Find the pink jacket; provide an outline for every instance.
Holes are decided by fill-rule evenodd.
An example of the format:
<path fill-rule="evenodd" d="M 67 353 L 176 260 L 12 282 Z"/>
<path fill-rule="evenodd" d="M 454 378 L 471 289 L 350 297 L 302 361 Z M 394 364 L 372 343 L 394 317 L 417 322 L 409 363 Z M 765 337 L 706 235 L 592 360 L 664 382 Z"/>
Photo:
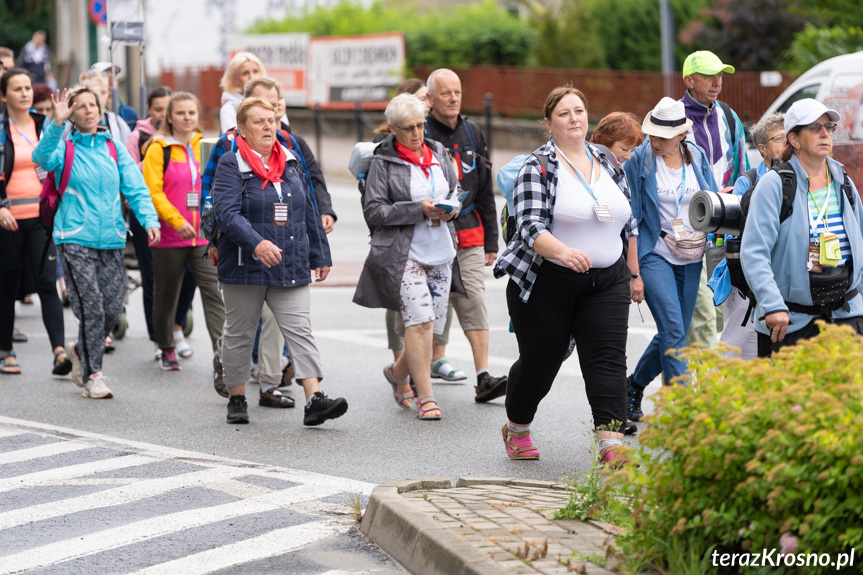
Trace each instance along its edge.
<path fill-rule="evenodd" d="M 157 131 L 153 125 L 151 116 L 138 121 L 134 130 L 126 141 L 126 147 L 135 162 L 137 163 L 138 167 L 142 169 L 143 158 L 140 153 L 139 144 L 142 132 L 152 137 Z"/>

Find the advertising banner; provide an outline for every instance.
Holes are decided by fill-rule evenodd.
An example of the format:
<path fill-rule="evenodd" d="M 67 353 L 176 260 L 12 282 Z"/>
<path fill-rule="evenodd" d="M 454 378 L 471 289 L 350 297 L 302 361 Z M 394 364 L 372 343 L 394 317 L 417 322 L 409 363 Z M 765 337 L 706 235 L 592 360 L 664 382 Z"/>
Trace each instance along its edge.
<path fill-rule="evenodd" d="M 309 34 L 264 34 L 262 35 L 232 35 L 230 42 L 230 52 L 231 56 L 241 51 L 248 51 L 260 58 L 266 68 L 268 76 L 278 81 L 282 85 L 287 105 L 291 107 L 305 107 L 307 103 L 307 84 L 306 71 L 308 55 Z"/>

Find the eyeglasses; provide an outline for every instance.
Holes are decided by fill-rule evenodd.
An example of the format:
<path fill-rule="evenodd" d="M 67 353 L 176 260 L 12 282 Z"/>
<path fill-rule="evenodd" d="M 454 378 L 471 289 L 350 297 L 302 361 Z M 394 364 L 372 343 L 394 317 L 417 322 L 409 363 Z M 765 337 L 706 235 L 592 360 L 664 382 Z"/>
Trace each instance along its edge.
<path fill-rule="evenodd" d="M 401 126 L 394 124 L 397 128 L 405 132 L 412 132 L 417 129 L 423 131 L 426 124 L 425 120 L 415 125 L 409 126 Z"/>
<path fill-rule="evenodd" d="M 838 124 L 834 122 L 829 122 L 823 124 L 815 123 L 804 126 L 810 133 L 815 134 L 820 134 L 822 128 L 826 128 L 829 133 L 834 133 L 838 125 Z"/>
<path fill-rule="evenodd" d="M 768 138 L 767 141 L 779 144 L 779 143 L 783 143 L 787 140 L 785 135 L 778 135 L 771 138 Z"/>

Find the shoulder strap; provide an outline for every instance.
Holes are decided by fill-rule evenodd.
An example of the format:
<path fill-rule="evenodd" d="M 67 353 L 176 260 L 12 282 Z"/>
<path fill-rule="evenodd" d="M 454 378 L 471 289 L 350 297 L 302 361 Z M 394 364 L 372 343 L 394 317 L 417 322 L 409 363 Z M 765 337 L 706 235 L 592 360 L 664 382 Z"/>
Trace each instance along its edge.
<path fill-rule="evenodd" d="M 782 182 L 782 204 L 780 210 L 780 223 L 786 220 L 791 214 L 793 210 L 793 202 L 796 195 L 797 179 L 796 174 L 792 166 L 788 162 L 784 162 L 777 165 L 772 168 L 780 175 Z"/>
<path fill-rule="evenodd" d="M 755 187 L 757 180 L 757 168 L 752 168 L 741 174 L 746 177 L 750 183 L 750 189 Z"/>
<path fill-rule="evenodd" d="M 151 139 L 153 134 L 149 134 L 139 130 L 138 148 L 140 157 L 143 161 L 146 151 L 147 144 Z"/>
<path fill-rule="evenodd" d="M 75 151 L 74 143 L 70 140 L 64 140 L 65 146 L 64 163 L 59 184 L 58 185 L 58 193 L 63 194 L 68 184 L 71 175 L 71 171 L 74 159 Z"/>
<path fill-rule="evenodd" d="M 844 179 L 843 183 L 841 187 L 845 194 L 853 211 L 856 211 L 855 195 L 852 190 L 851 184 L 847 173 L 843 168 L 843 175 Z"/>
<path fill-rule="evenodd" d="M 737 136 L 737 124 L 731 109 L 728 105 L 723 102 L 718 100 L 717 102 L 723 110 L 727 122 L 731 130 L 732 136 L 732 143 L 735 143 Z"/>
<path fill-rule="evenodd" d="M 541 169 L 541 183 L 545 186 L 547 179 L 548 156 L 543 154 L 537 155 L 535 154 Z"/>
<path fill-rule="evenodd" d="M 109 147 L 109 152 L 116 164 L 119 164 L 118 157 L 117 149 L 115 144 L 112 139 L 109 138 L 107 141 L 108 149 Z"/>
<path fill-rule="evenodd" d="M 163 146 L 163 176 L 164 176 L 169 166 L 171 159 L 171 145 L 167 146 Z"/>

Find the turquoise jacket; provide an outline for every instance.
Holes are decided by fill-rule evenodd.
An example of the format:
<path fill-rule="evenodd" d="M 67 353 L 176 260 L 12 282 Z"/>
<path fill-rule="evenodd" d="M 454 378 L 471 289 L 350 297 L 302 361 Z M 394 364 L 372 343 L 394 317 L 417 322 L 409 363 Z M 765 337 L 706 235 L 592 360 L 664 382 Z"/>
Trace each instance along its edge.
<path fill-rule="evenodd" d="M 795 154 L 790 160 L 797 177 L 797 188 L 790 217 L 780 224 L 779 217 L 782 201 L 782 184 L 780 174 L 769 170 L 758 182 L 752 195 L 741 245 L 740 260 L 744 273 L 756 299 L 755 330 L 763 334 L 770 334 L 765 321 L 766 316 L 776 312 L 788 312 L 787 301 L 808 307 L 812 305 L 808 272 L 806 267 L 809 245 L 808 177 Z M 863 261 L 863 209 L 856 187 L 851 183 L 853 195 L 856 199 L 854 209 L 850 206 L 846 195 L 839 190 L 844 178 L 842 165 L 831 158 L 826 158 L 830 176 L 840 197 L 843 223 L 850 244 L 853 263 L 849 289 L 860 289 L 863 278 L 863 267 L 857 263 Z M 832 312 L 833 319 L 863 316 L 863 295 L 858 293 L 849 303 L 849 310 L 840 308 Z M 789 312 L 791 323 L 786 332 L 791 333 L 806 326 L 814 317 L 803 313 Z"/>
<path fill-rule="evenodd" d="M 126 226 L 122 211 L 123 195 L 144 229 L 159 228 L 158 218 L 140 170 L 122 143 L 117 146 L 118 163 L 114 162 L 106 143 L 110 136 L 107 131 L 101 130 L 92 135 L 74 131 L 70 138 L 75 143 L 75 155 L 68 186 L 61 199 L 55 219 L 53 237 L 55 244 L 73 243 L 96 249 L 123 249 L 126 243 Z M 65 147 L 62 137 L 64 127 L 51 122 L 32 154 L 32 160 L 47 171 L 55 171 L 55 180 L 59 183 L 64 163 Z"/>

